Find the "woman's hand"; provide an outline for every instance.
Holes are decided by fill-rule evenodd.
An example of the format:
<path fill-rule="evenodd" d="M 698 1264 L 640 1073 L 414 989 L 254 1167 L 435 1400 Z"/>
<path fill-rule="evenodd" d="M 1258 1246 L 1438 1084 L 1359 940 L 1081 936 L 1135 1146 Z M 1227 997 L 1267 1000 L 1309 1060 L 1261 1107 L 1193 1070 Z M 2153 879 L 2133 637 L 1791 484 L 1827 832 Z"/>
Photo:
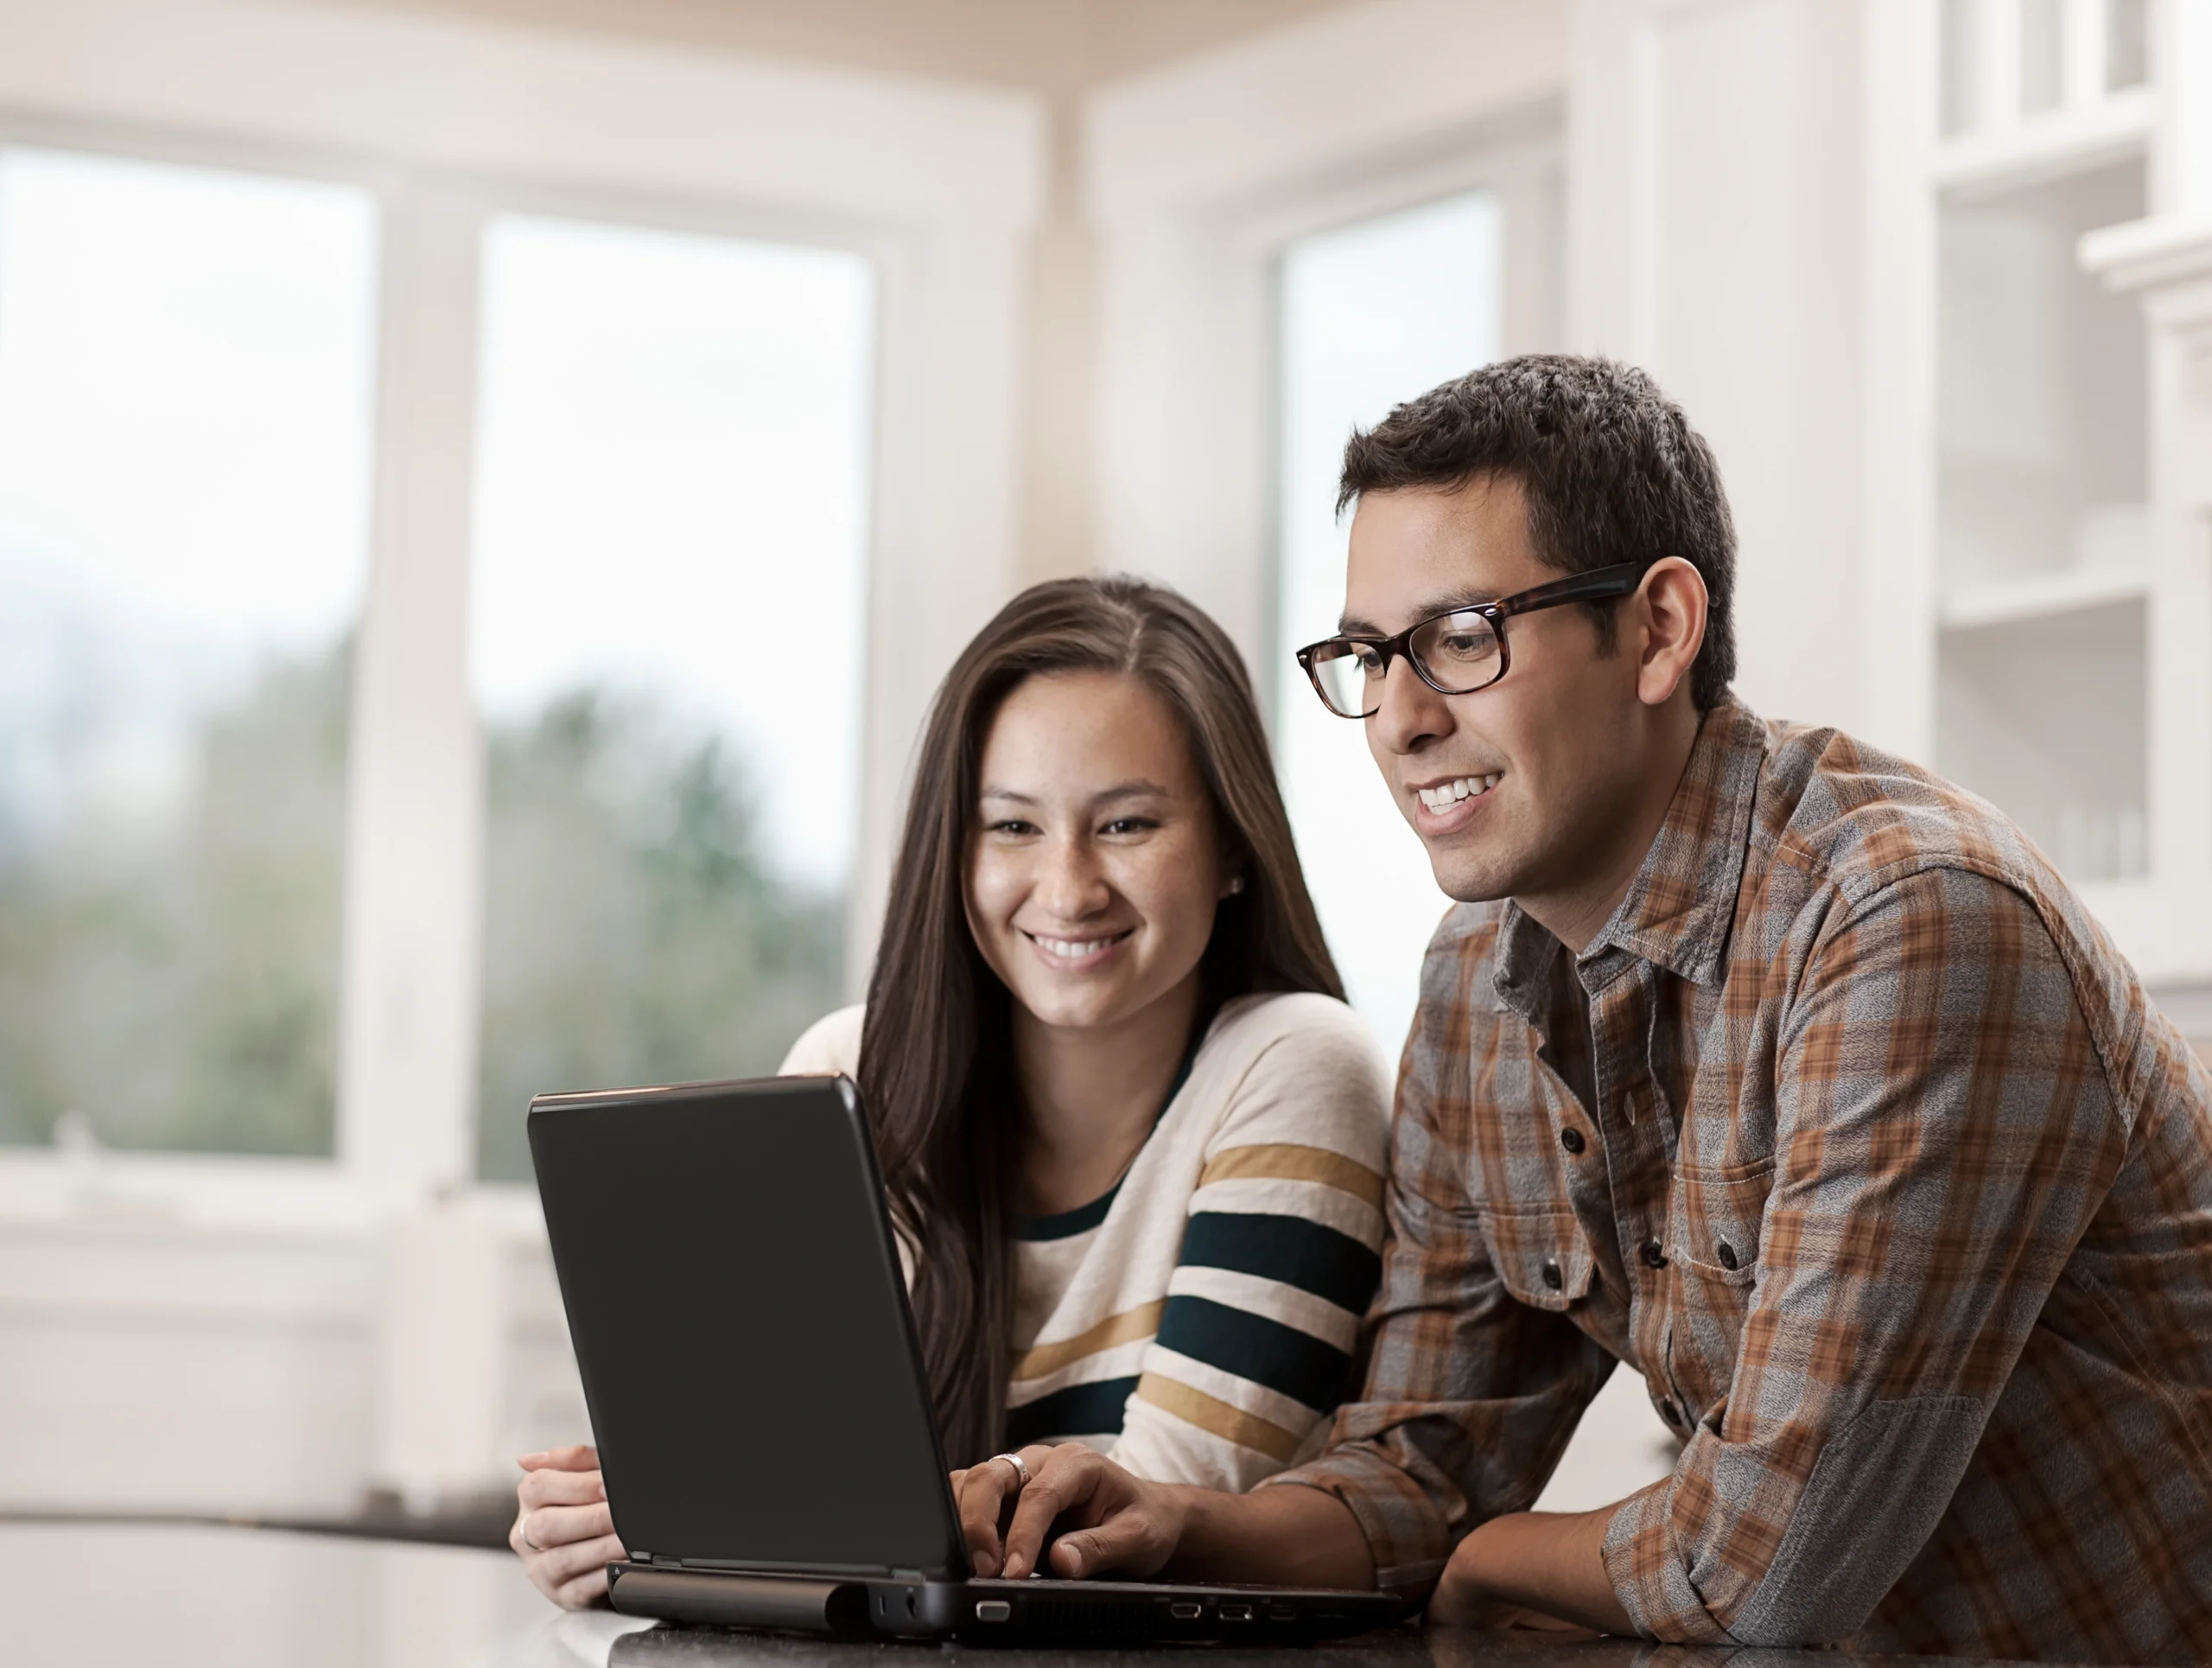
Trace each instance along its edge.
<path fill-rule="evenodd" d="M 1020 1451 L 1030 1475 L 1025 1485 L 1007 1461 L 997 1457 L 951 1475 L 972 1569 L 976 1576 L 1020 1579 L 1047 1563 L 1050 1574 L 1072 1579 L 1114 1572 L 1142 1578 L 1157 1573 L 1177 1549 L 1184 1530 L 1185 1509 L 1177 1490 L 1141 1480 L 1080 1443 L 1032 1447 Z M 1046 1542 L 1057 1524 L 1062 1531 L 1046 1556 Z"/>
<path fill-rule="evenodd" d="M 614 1531 L 594 1447 L 575 1446 L 522 1456 L 518 1461 L 525 1472 L 518 1487 L 518 1513 L 508 1539 L 538 1590 L 565 1609 L 581 1609 L 605 1602 L 607 1588 L 607 1565 L 628 1557 Z"/>

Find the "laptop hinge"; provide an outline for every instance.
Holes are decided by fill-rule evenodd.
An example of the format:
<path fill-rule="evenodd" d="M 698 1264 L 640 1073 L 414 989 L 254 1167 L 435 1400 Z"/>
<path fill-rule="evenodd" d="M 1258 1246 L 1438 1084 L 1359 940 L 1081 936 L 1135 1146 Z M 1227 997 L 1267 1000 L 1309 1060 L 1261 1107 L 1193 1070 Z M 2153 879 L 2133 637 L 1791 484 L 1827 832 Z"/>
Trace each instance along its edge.
<path fill-rule="evenodd" d="M 854 1566 L 833 1570 L 818 1568 L 783 1568 L 721 1560 L 698 1560 L 688 1564 L 680 1557 L 632 1551 L 629 1556 L 629 1563 L 659 1569 L 748 1575 L 765 1579 L 818 1580 L 888 1579 L 923 1582 L 929 1578 L 920 1569 L 895 1569 L 885 1566 Z"/>

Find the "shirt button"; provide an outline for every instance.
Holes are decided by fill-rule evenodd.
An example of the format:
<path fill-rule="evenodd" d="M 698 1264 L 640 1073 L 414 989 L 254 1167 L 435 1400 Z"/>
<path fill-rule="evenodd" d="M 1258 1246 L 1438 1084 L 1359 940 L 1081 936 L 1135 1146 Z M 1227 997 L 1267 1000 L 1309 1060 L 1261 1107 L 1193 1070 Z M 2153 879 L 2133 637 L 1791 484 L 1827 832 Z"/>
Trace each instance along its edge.
<path fill-rule="evenodd" d="M 1548 1289 L 1558 1290 L 1563 1288 L 1563 1276 L 1560 1267 L 1556 1261 L 1548 1261 L 1542 1265 L 1541 1276 L 1543 1283 Z"/>
<path fill-rule="evenodd" d="M 1723 1241 L 1719 1243 L 1716 1252 L 1718 1259 L 1725 1270 L 1734 1271 L 1738 1266 L 1738 1254 L 1729 1243 Z"/>
<path fill-rule="evenodd" d="M 1641 1248 L 1642 1260 L 1651 1269 L 1657 1270 L 1665 1267 L 1668 1261 L 1660 1241 L 1655 1238 L 1645 1240 Z"/>
<path fill-rule="evenodd" d="M 1562 1130 L 1560 1138 L 1562 1147 L 1569 1155 L 1580 1155 L 1585 1149 L 1585 1139 L 1579 1130 L 1571 1127 Z"/>

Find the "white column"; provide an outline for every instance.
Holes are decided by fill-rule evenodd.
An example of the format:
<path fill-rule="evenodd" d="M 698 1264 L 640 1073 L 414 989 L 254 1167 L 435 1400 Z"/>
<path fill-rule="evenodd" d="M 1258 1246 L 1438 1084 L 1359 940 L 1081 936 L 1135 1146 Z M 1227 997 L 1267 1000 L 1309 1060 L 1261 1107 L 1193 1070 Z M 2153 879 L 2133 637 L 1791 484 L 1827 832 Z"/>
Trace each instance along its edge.
<path fill-rule="evenodd" d="M 2010 127 L 2019 120 L 2021 83 L 2021 0 L 1978 0 L 1973 21 L 1971 48 L 1974 61 L 1970 129 L 1979 132 Z"/>
<path fill-rule="evenodd" d="M 1867 430 L 1870 365 L 1895 343 L 1867 341 L 1869 285 L 1898 286 L 1910 242 L 1871 253 L 1857 205 L 1867 189 L 1865 9 L 1837 0 L 1722 0 L 1692 7 L 1656 0 L 1587 0 L 1575 10 L 1569 145 L 1569 343 L 1575 348 L 1629 356 L 1648 369 L 1714 447 L 1740 539 L 1734 610 L 1740 694 L 1766 716 L 1860 729 L 1869 647 L 1893 628 L 1896 611 L 1867 584 L 1860 448 L 1889 435 Z M 1819 623 L 1808 620 L 1806 598 L 1824 598 Z"/>
<path fill-rule="evenodd" d="M 2063 0 L 2062 98 L 2066 105 L 2077 108 L 2093 105 L 2104 98 L 2107 60 L 2107 10 L 2110 0 Z"/>
<path fill-rule="evenodd" d="M 2212 214 L 2212 7 L 2199 0 L 2152 0 L 2149 60 L 2158 96 L 2152 151 L 2151 207 L 2155 214 Z"/>
<path fill-rule="evenodd" d="M 2190 915 L 2201 923 L 2212 910 L 2212 221 L 2206 221 L 2187 242 L 2168 245 L 2164 277 L 2145 283 L 2139 291 L 2150 333 L 2151 480 L 2155 538 L 2156 632 L 2152 646 L 2152 704 L 2150 733 L 2152 860 L 2161 878 L 2186 889 L 2196 905 Z M 2107 274 L 2122 283 L 2133 275 L 2123 268 Z"/>
<path fill-rule="evenodd" d="M 1013 213 L 948 222 L 886 256 L 880 333 L 880 411 L 869 584 L 861 831 L 847 931 L 847 976 L 855 998 L 861 995 L 876 947 L 921 724 L 936 686 L 969 639 L 1020 586 L 1024 565 L 1017 544 L 1018 363 L 1031 201 Z"/>
<path fill-rule="evenodd" d="M 506 1393 L 510 1353 L 509 1238 L 493 1213 L 461 1195 L 425 1206 L 391 1226 L 385 1238 L 377 1351 L 377 1416 L 372 1481 L 398 1492 L 412 1509 L 427 1510 L 455 1497 L 475 1493 L 512 1476 L 512 1455 L 499 1451 L 512 1423 Z"/>
<path fill-rule="evenodd" d="M 1935 761 L 1936 666 L 1936 209 L 1926 180 L 1936 136 L 1937 41 L 1936 12 L 1920 0 L 1867 0 L 1861 27 L 1864 171 L 1859 196 L 1864 234 L 1858 257 L 1863 285 L 1864 396 L 1860 425 L 1861 588 L 1866 621 L 1859 647 L 1859 732 L 1869 742 L 1928 764 Z"/>

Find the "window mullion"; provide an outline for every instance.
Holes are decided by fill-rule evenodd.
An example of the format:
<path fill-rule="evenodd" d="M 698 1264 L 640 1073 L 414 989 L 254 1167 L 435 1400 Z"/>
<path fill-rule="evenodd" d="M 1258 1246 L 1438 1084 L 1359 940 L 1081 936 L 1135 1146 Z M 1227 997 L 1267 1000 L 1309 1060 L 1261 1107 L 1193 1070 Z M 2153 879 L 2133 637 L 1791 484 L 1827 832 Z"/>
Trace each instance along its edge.
<path fill-rule="evenodd" d="M 471 1173 L 480 957 L 481 748 L 467 674 L 467 607 L 476 393 L 480 208 L 456 192 L 411 184 L 385 197 L 372 563 L 357 658 L 348 815 L 340 1058 L 339 1152 L 353 1177 L 398 1205 L 465 1181 Z"/>

